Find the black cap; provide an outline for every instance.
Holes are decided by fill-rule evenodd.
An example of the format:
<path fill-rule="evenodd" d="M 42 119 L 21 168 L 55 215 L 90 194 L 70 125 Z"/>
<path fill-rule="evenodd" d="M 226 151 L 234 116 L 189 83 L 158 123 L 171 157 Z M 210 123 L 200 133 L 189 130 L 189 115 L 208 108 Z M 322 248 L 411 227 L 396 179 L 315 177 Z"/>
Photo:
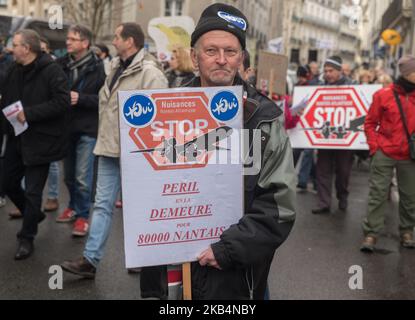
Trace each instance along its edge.
<path fill-rule="evenodd" d="M 246 32 L 248 28 L 248 23 L 247 19 L 241 11 L 232 6 L 220 3 L 217 3 L 210 6 L 204 10 L 196 27 L 191 37 L 191 46 L 193 47 L 199 38 L 204 34 L 210 31 L 217 30 L 221 30 L 229 32 L 236 36 L 239 40 L 243 49 L 246 49 Z"/>
<path fill-rule="evenodd" d="M 300 66 L 297 71 L 297 77 L 308 77 L 311 72 L 310 67 L 307 65 L 303 65 L 305 66 Z"/>
<path fill-rule="evenodd" d="M 342 58 L 338 56 L 334 56 L 330 57 L 326 60 L 324 65 L 326 66 L 330 66 L 340 71 L 342 70 L 342 66 L 343 62 Z"/>

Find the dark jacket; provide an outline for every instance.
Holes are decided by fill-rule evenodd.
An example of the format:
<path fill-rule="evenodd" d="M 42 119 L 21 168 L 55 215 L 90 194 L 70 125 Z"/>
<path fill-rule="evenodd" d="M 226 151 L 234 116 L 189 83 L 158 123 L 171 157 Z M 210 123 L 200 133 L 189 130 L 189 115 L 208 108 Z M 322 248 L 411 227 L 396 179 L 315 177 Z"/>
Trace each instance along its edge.
<path fill-rule="evenodd" d="M 103 63 L 96 55 L 91 52 L 92 57 L 81 69 L 77 80 L 72 83 L 70 82 L 70 90 L 79 93 L 79 101 L 77 105 L 71 106 L 69 115 L 70 123 L 70 132 L 77 134 L 85 134 L 93 137 L 97 137 L 98 127 L 98 110 L 99 102 L 98 95 L 100 90 L 104 84 L 106 77 Z M 66 56 L 57 60 L 58 63 L 63 69 L 68 78 L 71 79 L 71 71 L 69 67 L 71 62 L 69 56 Z"/>
<path fill-rule="evenodd" d="M 24 164 L 28 166 L 33 165 L 40 165 L 63 159 L 65 156 L 67 145 L 67 116 L 70 104 L 70 99 L 68 83 L 67 79 L 61 68 L 57 65 L 49 55 L 43 53 L 30 65 L 24 67 L 15 63 L 13 64 L 7 77 L 2 92 L 2 98 L 0 106 L 2 110 L 9 105 L 20 100 L 23 105 L 26 118 L 29 128 L 16 139 L 20 142 L 22 155 Z M 2 113 L 5 132 L 10 135 L 14 135 L 12 127 L 6 121 Z"/>
<path fill-rule="evenodd" d="M 195 300 L 234 299 L 240 300 L 251 299 L 260 300 L 264 299 L 268 275 L 275 251 L 287 238 L 293 226 L 295 218 L 295 192 L 294 188 L 295 176 L 291 147 L 283 125 L 282 113 L 271 100 L 257 92 L 255 88 L 244 83 L 241 79 L 237 78 L 234 85 L 243 85 L 247 97 L 244 107 L 244 127 L 249 130 L 260 129 L 261 137 L 262 166 L 259 175 L 245 175 L 245 214 L 239 222 L 228 229 L 222 234 L 220 241 L 211 245 L 216 259 L 222 270 L 218 270 L 210 267 L 201 267 L 198 262 L 192 263 L 192 295 Z M 159 290 L 150 284 L 151 280 L 166 279 L 161 270 L 158 275 L 150 272 L 150 268 L 144 268 L 141 277 L 142 281 L 141 286 L 143 297 L 157 296 L 162 299 L 167 290 L 167 286 L 162 284 Z M 192 87 L 200 87 L 200 79 L 196 78 L 191 84 Z"/>
<path fill-rule="evenodd" d="M 195 77 L 195 75 L 193 72 L 183 73 L 176 72 L 172 70 L 170 70 L 166 72 L 166 76 L 168 80 L 169 86 L 169 88 L 175 88 L 185 86 L 189 84 Z"/>
<path fill-rule="evenodd" d="M 0 93 L 3 85 L 10 68 L 13 64 L 13 59 L 10 54 L 2 54 L 0 58 Z"/>
<path fill-rule="evenodd" d="M 331 86 L 336 86 L 351 85 L 355 85 L 356 83 L 351 79 L 347 77 L 343 76 L 343 77 L 339 79 L 336 83 L 331 83 L 331 84 L 326 81 L 324 85 Z"/>

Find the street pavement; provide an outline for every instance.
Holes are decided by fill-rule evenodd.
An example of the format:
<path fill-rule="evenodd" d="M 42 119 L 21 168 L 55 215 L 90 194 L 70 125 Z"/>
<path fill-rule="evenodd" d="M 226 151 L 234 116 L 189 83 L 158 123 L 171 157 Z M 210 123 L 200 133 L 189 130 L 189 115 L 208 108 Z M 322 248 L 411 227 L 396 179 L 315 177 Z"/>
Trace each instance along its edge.
<path fill-rule="evenodd" d="M 333 202 L 333 211 L 331 215 L 317 216 L 310 214 L 316 202 L 316 195 L 310 192 L 298 194 L 298 217 L 294 228 L 289 238 L 277 252 L 270 274 L 269 282 L 271 298 L 280 300 L 309 299 L 415 299 L 415 278 L 414 273 L 415 251 L 400 248 L 398 229 L 398 208 L 396 192 L 388 205 L 386 217 L 386 227 L 380 239 L 377 252 L 372 255 L 363 254 L 358 250 L 362 239 L 361 222 L 365 214 L 368 191 L 368 167 L 354 168 L 351 184 L 350 204 L 347 212 L 337 211 L 337 202 Z M 63 260 L 80 257 L 86 239 L 71 238 L 71 225 L 54 223 L 58 213 L 48 213 L 47 219 L 40 225 L 34 255 L 26 261 L 13 261 L 17 243 L 15 235 L 20 227 L 22 221 L 9 221 L 7 213 L 13 208 L 8 200 L 8 205 L 0 210 L 0 299 L 140 299 L 139 274 L 129 274 L 125 268 L 122 211 L 115 209 L 112 229 L 103 260 L 99 267 L 95 281 L 81 280 L 75 276 L 64 273 L 63 290 L 51 290 L 48 284 L 51 276 L 48 272 L 50 266 L 60 264 Z M 349 286 L 349 280 L 353 275 L 348 272 L 353 265 L 363 268 L 362 290 L 352 290 Z M 61 184 L 60 202 L 63 210 L 68 197 L 65 186 Z"/>

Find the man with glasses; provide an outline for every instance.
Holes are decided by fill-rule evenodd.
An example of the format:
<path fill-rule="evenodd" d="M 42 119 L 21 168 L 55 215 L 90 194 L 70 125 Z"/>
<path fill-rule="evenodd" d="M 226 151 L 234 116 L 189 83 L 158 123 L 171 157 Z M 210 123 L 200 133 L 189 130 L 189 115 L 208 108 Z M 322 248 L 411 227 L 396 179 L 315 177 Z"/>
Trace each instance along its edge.
<path fill-rule="evenodd" d="M 112 217 L 115 203 L 121 187 L 120 172 L 120 140 L 119 133 L 118 102 L 117 91 L 161 89 L 168 87 L 167 80 L 161 70 L 160 66 L 152 55 L 148 54 L 144 47 L 144 34 L 140 26 L 135 23 L 123 23 L 116 28 L 113 44 L 117 51 L 118 57 L 114 59 L 111 70 L 99 95 L 99 126 L 97 143 L 93 153 L 98 156 L 97 188 L 90 232 L 82 257 L 72 261 L 64 261 L 61 266 L 66 271 L 84 278 L 94 279 L 98 265 L 102 259 L 112 223 Z"/>
<path fill-rule="evenodd" d="M 225 4 L 214 4 L 205 9 L 192 36 L 192 59 L 199 72 L 200 76 L 190 83 L 189 87 L 243 86 L 245 99 L 244 108 L 244 128 L 248 130 L 259 130 L 261 134 L 262 167 L 257 176 L 245 176 L 245 209 L 241 220 L 223 232 L 219 241 L 209 246 L 198 256 L 198 262 L 192 263 L 192 295 L 194 300 L 250 299 L 261 300 L 266 297 L 267 278 L 276 249 L 287 239 L 295 219 L 295 171 L 293 165 L 292 149 L 281 119 L 283 115 L 274 103 L 240 78 L 238 71 L 243 62 L 248 24 L 246 17 L 236 8 Z M 140 286 L 143 298 L 159 298 L 164 299 L 168 297 L 168 290 L 166 270 L 161 267 L 151 267 L 142 269 Z"/>
<path fill-rule="evenodd" d="M 59 223 L 69 223 L 74 221 L 72 236 L 82 237 L 87 234 L 89 227 L 89 216 L 92 188 L 94 159 L 93 150 L 96 143 L 98 128 L 98 94 L 105 81 L 105 70 L 102 62 L 90 48 L 92 40 L 92 32 L 87 28 L 81 25 L 74 25 L 69 28 L 66 42 L 68 55 L 58 60 L 69 80 L 71 91 L 70 130 L 68 154 L 64 161 L 65 182 L 69 192 L 69 203 L 66 209 L 55 219 Z"/>

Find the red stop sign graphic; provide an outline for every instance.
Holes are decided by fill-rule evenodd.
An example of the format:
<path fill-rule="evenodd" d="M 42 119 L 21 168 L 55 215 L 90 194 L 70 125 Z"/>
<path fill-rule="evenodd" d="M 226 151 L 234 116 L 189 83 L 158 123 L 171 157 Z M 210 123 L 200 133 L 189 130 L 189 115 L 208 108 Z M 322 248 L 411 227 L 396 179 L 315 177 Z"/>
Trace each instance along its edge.
<path fill-rule="evenodd" d="M 321 147 L 348 147 L 352 145 L 360 133 L 352 130 L 351 129 L 351 122 L 356 119 L 366 116 L 368 112 L 360 97 L 354 88 L 322 88 L 316 90 L 309 102 L 308 106 L 302 118 L 300 123 L 308 138 L 312 146 Z"/>
<path fill-rule="evenodd" d="M 145 150 L 160 149 L 154 151 L 144 152 L 143 154 L 154 170 L 172 170 L 194 168 L 201 168 L 207 165 L 209 158 L 213 153 L 205 150 L 197 150 L 197 153 L 191 161 L 183 154 L 177 154 L 177 158 L 173 161 L 166 156 L 166 151 L 178 145 L 182 145 L 219 127 L 218 122 L 213 118 L 208 110 L 208 106 L 209 100 L 203 92 L 189 92 L 189 93 L 161 94 L 153 94 L 151 97 L 157 108 L 157 113 L 155 119 L 149 126 L 139 129 L 134 128 L 130 130 L 130 136 L 140 150 Z"/>

